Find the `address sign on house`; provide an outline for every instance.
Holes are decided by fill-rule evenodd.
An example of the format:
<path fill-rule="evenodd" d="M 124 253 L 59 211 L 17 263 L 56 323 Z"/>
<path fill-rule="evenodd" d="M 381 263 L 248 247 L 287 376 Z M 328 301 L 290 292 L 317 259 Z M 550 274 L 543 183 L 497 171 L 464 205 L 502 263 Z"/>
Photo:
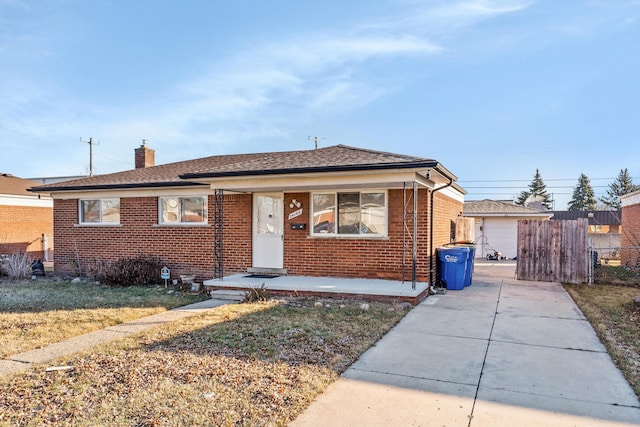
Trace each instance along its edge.
<path fill-rule="evenodd" d="M 297 217 L 302 215 L 303 211 L 303 209 L 301 208 L 297 210 L 292 212 L 288 215 L 288 219 L 290 220 Z"/>

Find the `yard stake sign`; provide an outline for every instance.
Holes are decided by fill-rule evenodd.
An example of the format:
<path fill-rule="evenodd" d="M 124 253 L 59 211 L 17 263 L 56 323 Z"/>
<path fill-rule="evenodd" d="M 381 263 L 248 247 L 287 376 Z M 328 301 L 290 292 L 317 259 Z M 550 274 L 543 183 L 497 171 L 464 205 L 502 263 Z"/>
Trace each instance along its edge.
<path fill-rule="evenodd" d="M 167 288 L 167 281 L 170 277 L 170 271 L 168 267 L 164 266 L 161 270 L 161 279 L 163 279 L 165 284 L 165 288 Z"/>

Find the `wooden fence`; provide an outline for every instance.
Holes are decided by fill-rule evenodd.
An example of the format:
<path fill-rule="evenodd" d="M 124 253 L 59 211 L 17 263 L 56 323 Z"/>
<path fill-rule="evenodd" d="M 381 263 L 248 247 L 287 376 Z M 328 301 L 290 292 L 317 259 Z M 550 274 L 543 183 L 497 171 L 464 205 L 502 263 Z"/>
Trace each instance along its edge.
<path fill-rule="evenodd" d="M 586 283 L 589 279 L 589 265 L 588 219 L 582 218 L 575 220 L 554 221 L 530 220 L 518 220 L 517 278 L 522 280 L 560 282 L 565 283 Z"/>

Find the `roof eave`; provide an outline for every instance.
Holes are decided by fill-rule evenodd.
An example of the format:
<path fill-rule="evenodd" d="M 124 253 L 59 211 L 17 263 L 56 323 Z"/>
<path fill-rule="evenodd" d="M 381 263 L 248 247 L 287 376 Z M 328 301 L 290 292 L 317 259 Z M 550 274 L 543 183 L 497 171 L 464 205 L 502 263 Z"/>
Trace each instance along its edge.
<path fill-rule="evenodd" d="M 472 212 L 463 212 L 463 216 L 476 217 L 540 217 L 544 218 L 545 217 L 549 218 L 553 216 L 552 214 L 542 213 L 528 213 L 524 212 L 520 213 L 502 213 Z"/>
<path fill-rule="evenodd" d="M 311 173 L 334 172 L 345 172 L 356 171 L 379 170 L 406 169 L 417 168 L 434 168 L 440 164 L 435 161 L 421 161 L 417 162 L 386 163 L 382 164 L 362 164 L 350 165 L 328 166 L 306 167 L 298 167 L 260 170 L 242 171 L 208 172 L 189 173 L 178 176 L 183 179 L 221 178 L 228 177 L 257 176 L 279 175 Z"/>
<path fill-rule="evenodd" d="M 160 188 L 187 187 L 191 187 L 195 186 L 206 187 L 206 184 L 188 181 L 178 181 L 176 182 L 162 182 L 140 183 L 116 184 L 83 185 L 70 186 L 38 187 L 29 188 L 28 191 L 35 192 L 44 192 L 49 193 L 61 191 L 88 191 L 103 190 L 126 189 Z"/>

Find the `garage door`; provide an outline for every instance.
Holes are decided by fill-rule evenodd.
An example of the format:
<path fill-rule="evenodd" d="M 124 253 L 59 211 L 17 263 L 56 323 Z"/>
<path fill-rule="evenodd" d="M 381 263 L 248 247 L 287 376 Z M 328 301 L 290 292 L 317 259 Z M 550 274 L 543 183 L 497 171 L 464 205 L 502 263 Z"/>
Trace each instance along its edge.
<path fill-rule="evenodd" d="M 501 253 L 511 259 L 517 257 L 517 219 L 485 218 L 484 223 L 483 230 L 485 238 L 485 248 L 489 250 L 493 249 Z"/>

